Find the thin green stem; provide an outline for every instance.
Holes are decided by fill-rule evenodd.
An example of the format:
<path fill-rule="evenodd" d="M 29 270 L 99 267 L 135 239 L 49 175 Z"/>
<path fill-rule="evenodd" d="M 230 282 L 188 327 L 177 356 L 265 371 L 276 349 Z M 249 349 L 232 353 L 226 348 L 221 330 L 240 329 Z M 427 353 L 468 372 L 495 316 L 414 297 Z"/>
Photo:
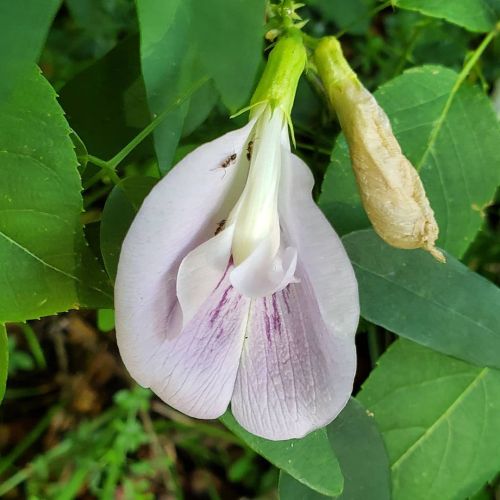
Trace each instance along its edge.
<path fill-rule="evenodd" d="M 121 182 L 120 178 L 114 170 L 110 168 L 106 161 L 105 166 L 97 165 L 102 169 L 97 172 L 88 180 L 83 184 L 83 188 L 86 190 L 96 184 L 100 181 L 105 177 L 109 177 L 113 184 L 117 185 Z"/>
<path fill-rule="evenodd" d="M 456 95 L 461 86 L 488 46 L 499 32 L 500 28 L 500 23 L 498 23 L 493 30 L 489 32 L 468 60 L 464 65 L 453 86 L 443 109 L 438 119 L 435 123 L 434 127 L 430 136 L 426 150 L 419 163 L 416 170 L 420 170 L 421 167 L 425 162 L 439 134 Z"/>
<path fill-rule="evenodd" d="M 461 85 L 465 80 L 484 52 L 488 46 L 498 34 L 500 30 L 500 23 L 498 23 L 493 30 L 488 33 L 478 47 L 472 54 L 462 69 L 456 81 L 452 91 L 451 96 L 453 96 Z"/>
<path fill-rule="evenodd" d="M 86 209 L 92 205 L 95 202 L 104 196 L 105 196 L 110 192 L 113 187 L 112 185 L 105 185 L 93 191 L 88 195 L 85 196 L 84 201 L 84 208 Z M 84 224 L 85 226 L 85 221 Z"/>
<path fill-rule="evenodd" d="M 331 151 L 330 151 L 325 148 L 319 147 L 314 145 L 298 142 L 297 141 L 296 145 L 298 149 L 303 149 L 308 150 L 330 157 L 331 155 Z"/>
<path fill-rule="evenodd" d="M 114 170 L 110 169 L 108 171 L 107 169 L 107 174 L 112 182 L 116 185 L 120 184 L 121 180 L 117 173 Z"/>
<path fill-rule="evenodd" d="M 93 155 L 87 154 L 86 158 L 88 162 L 105 169 L 109 168 L 108 162 L 97 157 Z"/>
<path fill-rule="evenodd" d="M 83 183 L 83 187 L 85 191 L 86 190 L 93 186 L 103 179 L 106 175 L 107 172 L 106 169 L 102 169 L 95 174 L 91 177 L 87 181 Z"/>
<path fill-rule="evenodd" d="M 426 20 L 419 23 L 415 26 L 411 35 L 404 49 L 404 51 L 399 60 L 395 70 L 393 76 L 397 76 L 402 72 L 409 57 L 414 48 L 420 34 L 425 27 L 430 24 L 431 20 Z"/>
<path fill-rule="evenodd" d="M 3 482 L 0 486 L 0 497 L 1 497 L 14 488 L 26 480 L 29 476 L 29 469 L 23 469 L 18 472 Z"/>
<path fill-rule="evenodd" d="M 57 496 L 58 500 L 72 500 L 76 498 L 78 493 L 81 489 L 86 480 L 91 468 L 91 467 L 88 463 L 74 471 L 71 477 L 68 481 L 64 486 L 64 490 Z"/>
<path fill-rule="evenodd" d="M 372 367 L 373 369 L 375 366 L 377 361 L 381 355 L 383 351 L 380 344 L 380 340 L 376 326 L 372 324 L 369 324 L 367 330 L 367 336 L 369 355 Z"/>
<path fill-rule="evenodd" d="M 29 324 L 25 323 L 21 323 L 20 327 L 22 330 L 28 345 L 35 361 L 39 369 L 46 369 L 47 365 L 45 357 L 43 351 L 39 342 L 36 334 Z"/>
<path fill-rule="evenodd" d="M 121 150 L 111 159 L 107 162 L 107 166 L 114 171 L 116 168 L 126 156 L 144 140 L 149 134 L 153 132 L 156 128 L 171 111 L 182 104 L 193 94 L 211 79 L 207 76 L 204 76 L 199 80 L 187 91 L 181 96 L 179 97 L 161 113 Z"/>
<path fill-rule="evenodd" d="M 49 383 L 41 386 L 20 388 L 9 388 L 6 390 L 5 397 L 7 399 L 18 399 L 31 397 L 49 393 L 57 389 L 57 385 L 54 383 Z"/>

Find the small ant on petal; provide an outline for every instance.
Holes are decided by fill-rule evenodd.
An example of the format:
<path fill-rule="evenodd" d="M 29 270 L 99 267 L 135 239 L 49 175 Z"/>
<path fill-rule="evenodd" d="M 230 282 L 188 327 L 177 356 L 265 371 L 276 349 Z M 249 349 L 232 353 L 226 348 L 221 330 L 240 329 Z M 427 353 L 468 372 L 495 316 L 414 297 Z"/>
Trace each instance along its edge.
<path fill-rule="evenodd" d="M 232 153 L 232 154 L 225 158 L 221 164 L 219 166 L 212 169 L 210 170 L 216 170 L 219 168 L 220 168 L 224 169 L 224 176 L 225 174 L 225 169 L 228 167 L 236 161 L 237 155 L 236 153 Z"/>
<path fill-rule="evenodd" d="M 248 160 L 249 162 L 252 158 L 253 148 L 254 141 L 252 140 L 248 143 L 247 148 L 246 156 Z"/>
<path fill-rule="evenodd" d="M 214 235 L 218 235 L 224 228 L 226 221 L 226 219 L 223 219 L 219 222 L 218 222 L 216 231 L 215 231 Z"/>

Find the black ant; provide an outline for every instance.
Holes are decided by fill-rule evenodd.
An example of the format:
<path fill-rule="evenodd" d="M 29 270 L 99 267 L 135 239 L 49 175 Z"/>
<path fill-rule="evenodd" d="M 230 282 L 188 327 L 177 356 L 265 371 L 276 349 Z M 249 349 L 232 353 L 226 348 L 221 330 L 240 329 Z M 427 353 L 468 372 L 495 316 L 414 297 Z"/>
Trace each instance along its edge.
<path fill-rule="evenodd" d="M 214 234 L 214 235 L 218 235 L 224 228 L 226 221 L 226 219 L 223 219 L 219 222 L 218 223 L 217 228 Z"/>
<path fill-rule="evenodd" d="M 210 170 L 215 170 L 219 168 L 220 168 L 224 169 L 224 176 L 225 174 L 225 169 L 231 165 L 233 163 L 234 163 L 237 157 L 237 155 L 238 154 L 234 153 L 225 158 L 224 160 L 219 166 L 212 169 Z"/>
<path fill-rule="evenodd" d="M 253 146 L 254 142 L 253 140 L 249 142 L 247 148 L 246 156 L 249 162 L 251 160 L 253 151 Z"/>

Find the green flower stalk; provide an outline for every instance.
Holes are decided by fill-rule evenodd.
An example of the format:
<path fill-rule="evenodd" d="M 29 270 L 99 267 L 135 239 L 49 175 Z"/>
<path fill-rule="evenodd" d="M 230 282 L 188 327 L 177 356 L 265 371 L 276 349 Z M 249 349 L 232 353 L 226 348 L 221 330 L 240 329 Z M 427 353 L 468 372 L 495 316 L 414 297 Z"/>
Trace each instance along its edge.
<path fill-rule="evenodd" d="M 422 248 L 428 251 L 438 260 L 444 262 L 444 256 L 435 246 L 439 231 L 433 212 L 421 181 L 416 170 L 402 152 L 399 144 L 393 133 L 388 117 L 372 95 L 362 84 L 344 57 L 339 42 L 333 37 L 326 37 L 321 40 L 315 50 L 314 59 L 318 72 L 326 91 L 330 105 L 337 114 L 348 144 L 354 171 L 365 210 L 376 232 L 389 244 L 395 247 L 405 249 Z"/>
<path fill-rule="evenodd" d="M 305 68 L 307 60 L 307 55 L 306 50 L 303 44 L 301 35 L 298 30 L 293 30 L 287 35 L 280 39 L 271 52 L 263 74 L 253 95 L 251 101 L 251 107 L 257 107 L 261 104 L 269 104 L 273 110 L 277 108 L 281 109 L 289 119 L 295 96 L 296 91 L 300 77 Z"/>

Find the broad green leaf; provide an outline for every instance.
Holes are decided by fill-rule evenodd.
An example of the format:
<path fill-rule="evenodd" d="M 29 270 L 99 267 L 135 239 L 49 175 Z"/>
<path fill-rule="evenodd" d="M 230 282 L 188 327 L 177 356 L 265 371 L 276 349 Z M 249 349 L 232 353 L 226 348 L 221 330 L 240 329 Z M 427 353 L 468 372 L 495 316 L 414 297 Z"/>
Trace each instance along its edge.
<path fill-rule="evenodd" d="M 37 61 L 43 46 L 48 31 L 62 0 L 18 0 L 14 1 L 0 1 L 0 45 L 3 49 L 0 61 L 0 103 L 4 103 L 10 93 L 16 86 L 19 79 L 30 78 L 32 67 Z"/>
<path fill-rule="evenodd" d="M 207 118 L 219 99 L 219 95 L 211 80 L 209 81 L 196 92 L 192 96 L 189 103 L 189 108 L 184 121 L 182 133 L 182 136 L 187 136 L 196 130 Z"/>
<path fill-rule="evenodd" d="M 326 500 L 340 497 L 335 497 L 321 494 L 298 481 L 282 470 L 279 476 L 279 486 L 278 488 L 280 500 Z"/>
<path fill-rule="evenodd" d="M 194 0 L 192 4 L 195 32 L 198 43 L 199 57 L 206 70 L 212 77 L 224 103 L 233 113 L 248 104 L 255 84 L 256 74 L 262 59 L 262 55 L 265 15 L 265 0 L 259 0 L 205 0 L 201 3 Z"/>
<path fill-rule="evenodd" d="M 475 364 L 500 368 L 500 289 L 449 255 L 446 264 L 439 263 L 427 252 L 420 250 L 400 250 L 387 245 L 372 230 L 363 230 L 344 236 L 343 242 L 354 267 L 359 286 L 362 316 L 370 321 L 411 340 L 446 354 L 452 355 Z"/>
<path fill-rule="evenodd" d="M 308 4 L 317 8 L 325 19 L 334 22 L 338 28 L 344 30 L 349 33 L 356 34 L 362 34 L 367 31 L 370 23 L 370 15 L 376 3 L 372 0 L 309 0 Z"/>
<path fill-rule="evenodd" d="M 131 177 L 125 179 L 118 185 L 114 187 L 106 202 L 102 215 L 100 231 L 100 239 L 101 251 L 106 269 L 111 279 L 115 280 L 119 256 L 123 240 L 142 202 L 157 181 L 158 180 L 151 177 Z"/>
<path fill-rule="evenodd" d="M 391 500 L 389 464 L 387 454 L 382 438 L 373 418 L 356 399 L 351 398 L 348 404 L 332 423 L 328 425 L 327 432 L 331 445 L 339 461 L 344 479 L 344 490 L 336 499 L 349 500 Z M 280 496 L 281 500 L 319 500 L 328 498 L 308 488 L 285 473 L 281 471 L 279 487 Z"/>
<path fill-rule="evenodd" d="M 355 399 L 351 398 L 347 406 L 333 422 L 327 426 L 327 433 L 333 449 L 340 463 L 344 479 L 344 490 L 338 498 L 344 500 L 364 500 L 368 498 L 375 500 L 390 500 L 390 477 L 388 456 L 381 435 L 372 416 L 363 406 L 360 402 Z"/>
<path fill-rule="evenodd" d="M 102 259 L 100 247 L 100 221 L 87 222 L 83 227 L 84 243 L 82 247 L 78 269 L 78 276 L 82 277 L 84 284 L 91 285 L 106 292 L 106 294 L 95 294 L 92 289 L 80 287 L 79 292 L 79 303 L 80 307 L 92 309 L 109 308 L 113 308 L 113 291 L 112 284 L 105 270 L 104 263 Z M 78 150 L 75 147 L 75 154 Z"/>
<path fill-rule="evenodd" d="M 5 393 L 6 384 L 8 372 L 8 361 L 9 363 L 8 354 L 8 342 L 6 329 L 4 325 L 0 323 L 0 404 L 2 400 Z"/>
<path fill-rule="evenodd" d="M 420 500 L 436 499 L 443 500 L 465 498 L 473 494 L 500 470 L 500 454 L 498 450 L 498 437 L 500 433 L 500 372 L 489 368 L 476 367 L 405 340 L 397 340 L 380 359 L 376 368 L 365 383 L 358 397 L 368 410 L 372 412 L 384 438 L 390 459 L 393 481 L 393 500 Z"/>
<path fill-rule="evenodd" d="M 55 92 L 34 66 L 29 78 L 23 78 L 0 111 L 0 133 L 2 140 L 0 155 L 0 173 L 2 180 L 0 187 L 0 287 L 2 294 L 0 305 L 0 321 L 21 321 L 55 313 L 84 304 L 109 301 L 109 290 L 100 286 L 101 275 L 94 273 L 95 259 L 87 256 L 80 219 L 82 209 L 81 186 L 69 127 L 57 102 Z"/>
<path fill-rule="evenodd" d="M 433 17 L 442 18 L 450 22 L 463 27 L 470 31 L 477 32 L 485 32 L 491 30 L 500 18 L 500 3 L 496 0 L 421 0 L 392 0 L 394 5 L 401 8 L 417 11 L 425 15 Z"/>
<path fill-rule="evenodd" d="M 162 0 L 137 0 L 137 8 L 141 38 L 141 57 L 142 71 L 148 97 L 149 107 L 154 116 L 158 115 L 173 106 L 179 98 L 191 92 L 192 87 L 207 77 L 201 71 L 201 66 L 197 58 L 196 44 L 192 43 L 193 39 L 191 3 L 185 0 L 173 0 L 166 2 Z M 154 133 L 155 147 L 161 172 L 165 173 L 171 168 L 174 155 L 181 134 L 189 103 L 185 102 L 174 108 L 156 129 Z"/>
<path fill-rule="evenodd" d="M 86 32 L 88 37 L 92 42 L 91 49 L 93 54 L 109 50 L 122 33 L 130 31 L 136 20 L 134 14 L 135 7 L 133 2 L 126 0 L 116 0 L 110 1 L 104 0 L 65 0 L 65 4 L 69 11 L 71 17 L 71 21 L 80 29 Z M 87 41 L 87 37 L 82 40 Z"/>
<path fill-rule="evenodd" d="M 113 307 L 113 291 L 111 283 L 104 269 L 102 264 L 84 237 L 78 239 L 76 250 L 77 254 L 77 265 L 75 275 L 77 282 L 78 307 L 90 309 L 107 308 Z M 81 231 L 81 226 L 78 230 Z"/>
<path fill-rule="evenodd" d="M 255 451 L 261 455 L 274 465 L 284 471 L 303 484 L 326 495 L 334 496 L 340 494 L 343 488 L 343 479 L 339 464 L 331 448 L 326 432 L 324 428 L 313 432 L 303 438 L 284 441 L 272 441 L 261 438 L 249 433 L 238 424 L 229 410 L 221 418 L 222 422 L 235 434 L 244 441 Z"/>
<path fill-rule="evenodd" d="M 376 97 L 390 118 L 396 135 L 404 152 L 419 172 L 437 219 L 440 230 L 438 245 L 458 257 L 462 256 L 483 223 L 482 210 L 490 204 L 500 180 L 498 161 L 500 154 L 500 126 L 488 99 L 478 88 L 465 84 L 457 91 L 453 88 L 458 76 L 453 70 L 437 66 L 425 66 L 410 70 L 382 86 L 376 93 Z M 350 163 L 349 155 L 345 140 L 341 137 L 332 153 L 332 161 L 326 174 L 319 203 L 336 229 L 342 234 L 358 229 L 369 227 L 369 223 L 361 205 Z"/>
<path fill-rule="evenodd" d="M 131 36 L 118 45 L 105 56 L 78 74 L 62 88 L 60 100 L 68 120 L 87 148 L 93 155 L 109 160 L 146 126 L 151 120 L 147 102 L 146 93 L 140 70 L 139 41 L 138 36 Z M 133 154 L 136 158 L 152 154 L 152 141 L 147 139 Z"/>

